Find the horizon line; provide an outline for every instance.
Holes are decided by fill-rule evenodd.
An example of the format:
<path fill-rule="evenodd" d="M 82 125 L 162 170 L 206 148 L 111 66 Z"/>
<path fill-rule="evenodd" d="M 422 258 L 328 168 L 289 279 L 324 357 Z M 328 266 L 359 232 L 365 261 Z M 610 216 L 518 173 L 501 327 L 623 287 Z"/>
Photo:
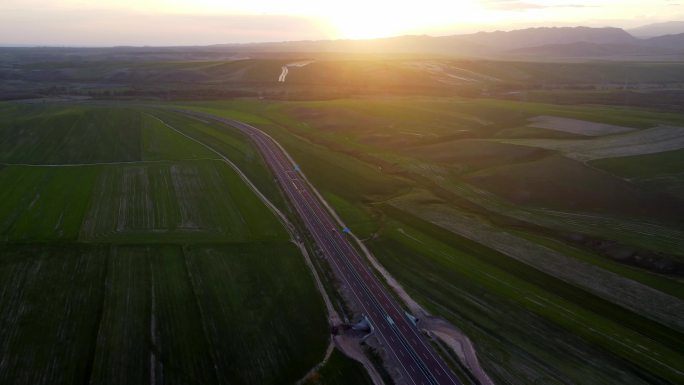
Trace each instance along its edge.
<path fill-rule="evenodd" d="M 0 42 L 0 48 L 62 48 L 95 49 L 130 48 L 181 48 L 202 47 L 225 46 L 243 46 L 265 44 L 299 43 L 308 42 L 330 42 L 353 41 L 368 41 L 412 37 L 423 37 L 434 38 L 473 35 L 483 33 L 510 32 L 526 30 L 543 29 L 568 29 L 579 28 L 602 29 L 619 29 L 639 39 L 628 31 L 635 28 L 627 29 L 608 25 L 601 27 L 592 27 L 584 25 L 576 25 L 574 26 L 543 26 L 522 28 L 482 30 L 476 32 L 439 35 L 425 34 L 408 34 L 371 38 L 361 38 L 313 39 L 256 41 L 240 43 L 240 42 L 184 44 L 154 44 L 132 45 L 126 44 L 120 45 L 76 44 L 72 45 L 64 44 L 21 44 Z"/>

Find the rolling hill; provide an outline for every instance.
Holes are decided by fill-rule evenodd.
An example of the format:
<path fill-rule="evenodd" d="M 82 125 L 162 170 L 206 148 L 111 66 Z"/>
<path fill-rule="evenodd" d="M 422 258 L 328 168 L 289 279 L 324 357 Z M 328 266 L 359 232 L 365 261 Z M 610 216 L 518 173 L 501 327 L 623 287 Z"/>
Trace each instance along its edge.
<path fill-rule="evenodd" d="M 645 25 L 640 27 L 628 30 L 630 34 L 636 37 L 643 38 L 647 38 L 667 35 L 684 33 L 684 21 L 668 21 L 670 22 L 665 22 Z"/>
<path fill-rule="evenodd" d="M 309 54 L 378 54 L 433 55 L 449 57 L 487 58 L 496 59 L 526 56 L 537 58 L 547 55 L 551 57 L 603 58 L 610 57 L 640 57 L 679 60 L 684 54 L 684 33 L 644 38 L 639 38 L 620 28 L 560 27 L 542 27 L 507 31 L 481 32 L 470 34 L 440 36 L 412 35 L 363 40 L 328 40 L 292 41 L 240 44 L 222 44 L 207 46 L 173 47 L 122 47 L 100 48 L 57 48 L 43 47 L 3 48 L 0 54 L 0 61 L 19 62 L 46 62 L 70 60 L 137 62 L 204 60 L 234 60 L 248 58 Z"/>
<path fill-rule="evenodd" d="M 407 54 L 425 54 L 449 56 L 498 58 L 525 56 L 538 57 L 542 56 L 587 58 L 596 57 L 604 58 L 609 56 L 624 57 L 648 57 L 679 56 L 684 54 L 684 38 L 679 35 L 640 39 L 620 28 L 560 27 L 543 27 L 508 31 L 480 32 L 472 34 L 441 36 L 405 36 L 366 40 L 336 40 L 304 41 L 233 45 L 220 45 L 214 47 L 239 52 L 281 53 L 286 52 L 308 53 L 315 52 L 342 53 Z"/>

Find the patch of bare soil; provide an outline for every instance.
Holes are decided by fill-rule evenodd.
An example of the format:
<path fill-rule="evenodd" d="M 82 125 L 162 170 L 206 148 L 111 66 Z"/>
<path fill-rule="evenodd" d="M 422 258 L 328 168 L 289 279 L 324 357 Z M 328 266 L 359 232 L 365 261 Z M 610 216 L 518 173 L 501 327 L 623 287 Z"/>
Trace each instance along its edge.
<path fill-rule="evenodd" d="M 432 335 L 438 338 L 453 350 L 459 358 L 459 359 L 468 369 L 473 376 L 478 380 L 481 385 L 494 385 L 494 383 L 483 369 L 477 357 L 477 353 L 472 343 L 468 337 L 457 328 L 441 318 L 433 317 L 426 317 L 420 320 L 420 327 Z"/>
<path fill-rule="evenodd" d="M 501 142 L 536 147 L 559 151 L 571 158 L 580 161 L 589 161 L 599 159 L 650 154 L 684 149 L 684 128 L 671 126 L 659 126 L 651 128 L 615 135 L 600 137 L 590 140 L 584 139 L 574 140 L 540 139 L 523 139 L 497 140 Z"/>
<path fill-rule="evenodd" d="M 530 119 L 530 127 L 541 128 L 589 136 L 599 136 L 616 134 L 629 132 L 637 130 L 635 128 L 606 124 L 574 119 L 551 116 L 538 116 Z"/>
<path fill-rule="evenodd" d="M 333 341 L 336 347 L 347 356 L 362 364 L 371 378 L 374 385 L 385 385 L 385 383 L 373 364 L 365 354 L 360 344 L 361 340 L 359 337 L 342 333 L 333 337 Z"/>
<path fill-rule="evenodd" d="M 465 217 L 458 212 L 444 205 L 415 203 L 409 196 L 391 203 L 396 207 L 426 220 L 438 226 L 474 241 L 487 246 L 508 256 L 564 281 L 583 288 L 607 300 L 625 307 L 638 314 L 678 329 L 684 328 L 684 320 L 681 316 L 684 312 L 684 301 L 638 282 L 588 263 L 578 260 L 514 235 L 472 218 Z"/>

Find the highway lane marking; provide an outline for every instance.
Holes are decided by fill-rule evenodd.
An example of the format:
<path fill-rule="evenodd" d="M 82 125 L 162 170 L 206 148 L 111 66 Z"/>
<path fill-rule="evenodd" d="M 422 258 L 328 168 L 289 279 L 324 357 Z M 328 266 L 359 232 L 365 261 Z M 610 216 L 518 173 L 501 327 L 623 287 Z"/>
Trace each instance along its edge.
<path fill-rule="evenodd" d="M 334 256 L 337 253 L 331 253 L 329 248 L 331 245 L 327 242 L 321 242 L 321 237 L 317 231 L 313 230 L 313 224 L 311 220 L 310 216 L 306 215 L 305 216 L 306 212 L 305 208 L 310 207 L 302 205 L 302 202 L 300 202 L 295 199 L 293 203 L 294 203 L 296 208 L 302 215 L 304 220 L 308 225 L 312 227 L 311 232 L 315 239 L 319 240 L 319 245 L 329 253 Z M 393 349 L 391 345 L 387 345 L 397 358 L 398 361 L 405 370 L 405 366 L 401 360 L 397 355 L 395 349 Z M 317 212 L 316 214 L 315 211 L 313 216 L 316 222 L 320 223 L 322 222 L 319 217 Z M 349 265 L 344 265 L 347 269 L 348 274 L 352 276 L 351 271 Z M 352 291 L 357 300 L 360 300 L 356 292 Z M 291 194 L 293 194 L 291 188 L 286 190 Z M 384 336 L 381 331 L 380 335 L 383 339 L 387 339 Z M 337 266 L 337 261 L 333 257 L 332 259 Z M 411 382 L 415 383 L 414 378 L 410 378 Z M 345 276 L 345 280 L 349 279 Z M 340 268 L 338 265 L 338 269 Z"/>
<path fill-rule="evenodd" d="M 428 363 L 422 361 L 416 351 L 414 351 L 415 347 L 411 347 L 400 333 L 392 327 L 392 332 L 398 336 L 399 341 L 404 348 L 409 352 L 411 357 L 420 368 L 426 377 L 432 381 L 439 382 L 435 376 L 430 372 Z M 346 239 L 341 239 L 337 237 L 332 237 L 336 241 L 341 241 L 351 253 L 345 253 L 337 242 L 332 242 L 332 247 L 342 255 L 351 259 L 343 258 L 344 261 L 347 262 L 347 271 L 351 271 L 348 265 L 352 264 L 360 268 L 361 272 L 365 270 L 366 277 L 369 277 L 367 267 L 360 262 L 356 253 L 345 243 Z M 320 208 L 318 205 L 310 205 L 310 208 L 317 222 L 322 223 L 329 223 L 329 218 L 323 215 L 326 220 L 322 220 L 319 212 Z M 368 287 L 365 286 L 366 282 L 360 281 L 358 274 L 349 274 L 358 280 L 362 288 L 370 298 L 378 302 L 369 291 Z M 387 294 L 383 292 L 382 294 L 385 300 L 384 304 L 391 304 L 390 308 L 396 312 L 396 305 L 387 298 Z M 377 287 L 378 283 L 373 280 L 369 280 L 371 285 Z M 428 349 L 425 345 L 416 344 L 423 349 Z M 382 307 L 376 303 L 375 306 Z M 402 318 L 405 323 L 407 321 Z M 333 253 L 333 256 L 338 254 Z M 423 356 L 428 357 L 423 353 Z M 382 291 L 380 288 L 378 291 Z"/>
<path fill-rule="evenodd" d="M 376 301 L 376 306 L 383 308 L 379 304 L 387 306 L 396 314 L 398 305 L 389 299 L 386 290 L 378 286 L 377 277 L 372 279 L 367 266 L 360 261 L 360 257 L 356 251 L 350 246 L 346 237 L 339 236 L 339 233 L 330 240 L 329 235 L 325 235 L 325 239 L 321 239 L 322 235 L 317 233 L 322 229 L 317 229 L 314 223 L 323 224 L 323 228 L 330 225 L 330 214 L 321 208 L 320 202 L 316 199 L 311 199 L 308 189 L 301 190 L 299 196 L 305 200 L 305 202 L 300 202 L 295 198 L 298 194 L 294 193 L 292 188 L 288 188 L 284 185 L 287 191 L 291 196 L 294 203 L 297 209 L 304 218 L 306 223 L 324 251 L 328 252 L 340 271 L 346 271 L 347 274 L 358 281 L 356 286 L 362 288 L 361 292 L 366 292 L 367 296 Z M 203 116 L 208 116 L 213 119 L 229 125 L 237 126 L 247 131 L 249 136 L 254 138 L 259 147 L 268 159 L 272 167 L 276 169 L 276 174 L 282 185 L 283 171 L 287 169 L 282 163 L 288 164 L 290 167 L 292 162 L 284 158 L 282 146 L 280 146 L 271 138 L 266 134 L 251 126 L 227 119 L 218 118 L 207 114 L 200 114 Z M 370 283 L 370 287 L 379 289 L 381 297 L 376 299 L 369 291 L 369 287 L 365 285 Z M 434 354 L 431 350 L 427 349 L 426 343 L 420 338 L 421 343 L 417 343 L 415 339 L 411 341 L 420 348 L 428 350 L 431 356 Z M 335 256 L 344 261 L 346 269 L 341 269 Z M 413 351 L 414 347 L 406 346 L 402 346 L 408 351 L 413 354 L 418 353 Z M 276 146 L 282 151 L 275 152 L 269 147 Z M 426 364 L 417 359 L 416 363 L 422 367 Z M 390 328 L 395 332 L 401 332 L 402 328 Z M 415 329 L 409 328 L 414 336 L 418 333 Z M 399 338 L 402 344 L 405 344 L 404 338 Z M 403 323 L 407 321 L 402 317 L 399 317 Z M 444 364 L 436 360 L 439 367 Z M 326 213 L 322 215 L 325 220 L 321 220 L 321 212 Z M 392 351 L 396 357 L 395 349 L 391 348 Z M 345 280 L 350 279 L 345 275 Z M 355 297 L 358 297 L 356 292 L 354 292 Z M 284 175 L 290 175 L 286 171 Z M 426 356 L 424 350 L 422 355 Z M 402 331 L 406 332 L 406 327 Z M 399 333 L 398 337 L 403 337 Z M 337 252 L 331 252 L 332 249 Z M 296 184 L 292 184 L 297 188 Z M 350 266 L 354 266 L 353 270 Z M 425 366 L 427 373 L 429 372 Z M 265 137 L 271 140 L 264 139 Z M 360 270 L 361 274 L 356 269 Z M 433 376 L 426 376 L 429 378 Z"/>

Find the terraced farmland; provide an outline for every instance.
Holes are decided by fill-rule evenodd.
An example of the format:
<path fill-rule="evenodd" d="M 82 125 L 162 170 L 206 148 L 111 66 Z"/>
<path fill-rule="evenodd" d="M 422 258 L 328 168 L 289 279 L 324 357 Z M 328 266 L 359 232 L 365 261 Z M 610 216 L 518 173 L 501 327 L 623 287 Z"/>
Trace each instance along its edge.
<path fill-rule="evenodd" d="M 249 187 L 217 154 L 171 129 L 147 112 L 130 108 L 74 106 L 18 106 L 4 109 L 0 135 L 0 266 L 0 383 L 21 385 L 84 384 L 279 384 L 296 382 L 323 358 L 328 331 L 324 307 L 299 250 L 289 242 L 287 232 Z"/>

